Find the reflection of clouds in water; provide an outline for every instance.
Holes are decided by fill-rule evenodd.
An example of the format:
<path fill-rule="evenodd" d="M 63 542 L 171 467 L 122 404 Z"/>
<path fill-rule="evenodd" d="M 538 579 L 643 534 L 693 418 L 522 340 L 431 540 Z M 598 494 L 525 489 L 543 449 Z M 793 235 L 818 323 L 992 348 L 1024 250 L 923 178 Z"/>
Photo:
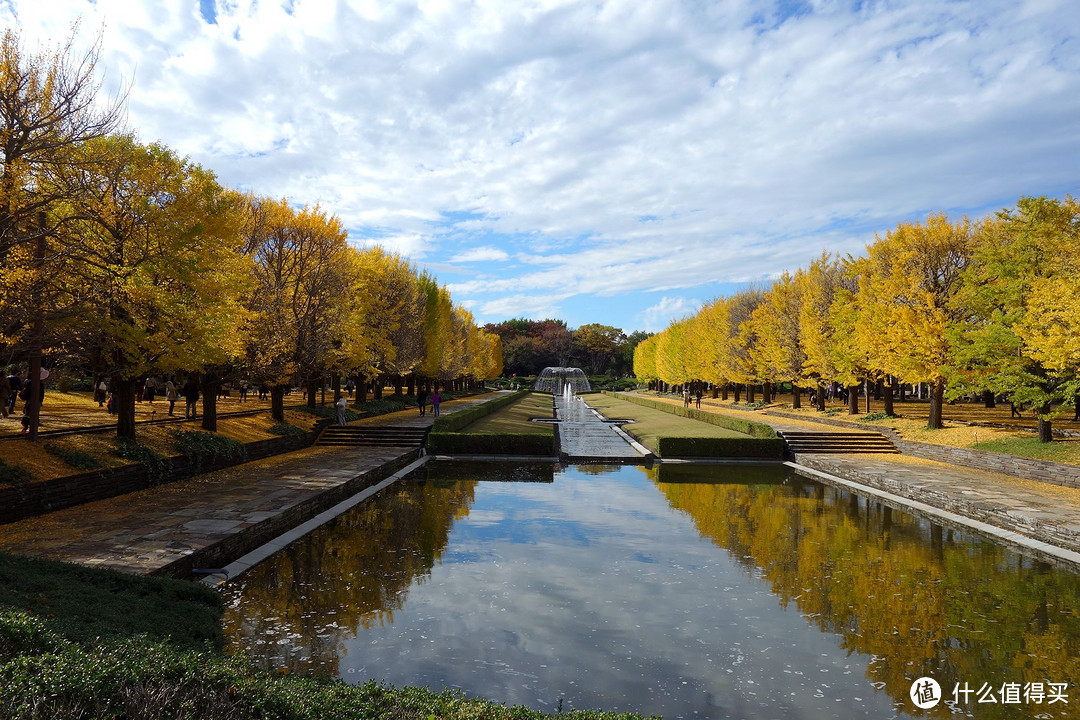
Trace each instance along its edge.
<path fill-rule="evenodd" d="M 351 680 L 348 668 L 361 666 L 392 683 L 458 687 L 503 702 L 550 708 L 563 696 L 569 706 L 666 713 L 753 714 L 761 701 L 789 717 L 814 716 L 840 698 L 867 695 L 864 661 L 847 659 L 832 636 L 808 632 L 800 614 L 780 609 L 768 586 L 711 543 L 703 540 L 686 516 L 668 508 L 638 468 L 627 468 L 618 474 L 579 481 L 572 468 L 551 487 L 480 485 L 470 515 L 455 524 L 444 561 L 421 586 L 414 586 L 392 625 L 367 631 L 347 643 L 341 673 Z M 871 706 L 870 716 L 885 712 L 885 706 Z"/>

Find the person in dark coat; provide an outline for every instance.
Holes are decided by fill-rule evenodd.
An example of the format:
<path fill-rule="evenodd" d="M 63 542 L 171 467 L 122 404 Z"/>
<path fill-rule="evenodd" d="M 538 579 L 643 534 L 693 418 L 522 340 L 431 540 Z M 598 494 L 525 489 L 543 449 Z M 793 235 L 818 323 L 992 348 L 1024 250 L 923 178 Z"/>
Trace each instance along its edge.
<path fill-rule="evenodd" d="M 195 419 L 197 415 L 196 408 L 196 404 L 199 398 L 199 386 L 194 376 L 189 376 L 183 388 L 183 393 L 185 400 L 185 418 Z"/>

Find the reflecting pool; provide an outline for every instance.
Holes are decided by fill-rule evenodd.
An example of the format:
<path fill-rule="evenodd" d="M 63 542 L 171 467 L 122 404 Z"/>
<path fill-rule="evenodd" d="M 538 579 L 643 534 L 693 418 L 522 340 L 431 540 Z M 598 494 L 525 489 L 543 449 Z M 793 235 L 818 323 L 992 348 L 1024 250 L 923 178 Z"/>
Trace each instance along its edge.
<path fill-rule="evenodd" d="M 677 717 L 748 718 L 851 718 L 924 717 L 1049 718 L 1080 717 L 1080 577 L 842 491 L 803 478 L 780 466 L 522 466 L 431 462 L 417 476 L 397 484 L 249 571 L 227 589 L 226 632 L 234 649 L 243 649 L 267 666 L 335 675 L 354 683 L 376 678 L 397 685 L 459 688 L 469 694 L 540 709 L 598 708 Z M 913 681 L 926 675 L 940 683 L 943 703 L 919 711 L 909 697 Z"/>

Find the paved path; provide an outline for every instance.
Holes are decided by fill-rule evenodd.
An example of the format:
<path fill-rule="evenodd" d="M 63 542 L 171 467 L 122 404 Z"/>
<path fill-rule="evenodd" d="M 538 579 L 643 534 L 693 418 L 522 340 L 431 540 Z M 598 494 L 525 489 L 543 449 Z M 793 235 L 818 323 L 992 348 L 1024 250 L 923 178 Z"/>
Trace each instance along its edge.
<path fill-rule="evenodd" d="M 631 445 L 627 436 L 619 434 L 613 425 L 604 421 L 597 413 L 587 406 L 581 396 L 555 396 L 556 414 L 559 426 L 560 452 L 572 461 L 640 462 L 646 455 Z"/>
<path fill-rule="evenodd" d="M 388 463 L 401 462 L 416 451 L 411 448 L 356 448 L 316 447 L 277 456 L 137 492 L 58 511 L 42 516 L 0 526 L 0 550 L 116 569 L 136 574 L 169 573 L 169 566 L 224 542 L 245 546 L 240 535 L 271 532 L 273 536 L 324 508 L 308 513 L 305 509 L 318 498 L 363 487 L 364 474 L 374 472 Z M 414 410 L 359 421 L 365 424 L 424 426 L 434 421 L 430 413 L 421 418 Z M 490 394 L 480 399 L 463 399 L 444 404 L 443 412 L 448 414 L 490 399 Z"/>

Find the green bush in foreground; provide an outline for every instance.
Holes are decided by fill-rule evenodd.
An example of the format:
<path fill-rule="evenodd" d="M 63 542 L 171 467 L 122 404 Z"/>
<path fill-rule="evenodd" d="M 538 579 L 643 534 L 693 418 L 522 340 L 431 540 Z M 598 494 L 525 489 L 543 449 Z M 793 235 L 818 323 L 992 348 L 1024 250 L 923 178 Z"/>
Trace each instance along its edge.
<path fill-rule="evenodd" d="M 66 563 L 0 553 L 0 606 L 29 612 L 49 622 L 54 630 L 72 641 L 91 644 L 102 638 L 144 634 L 157 639 L 168 639 L 177 647 L 201 649 L 209 645 L 218 649 L 224 643 L 219 621 L 223 611 L 223 602 L 216 592 L 200 584 L 164 578 L 134 576 L 107 569 L 94 569 Z"/>
<path fill-rule="evenodd" d="M 40 718 L 93 718 L 103 720 L 154 720 L 167 717 L 206 720 L 244 718 L 305 720 L 398 718 L 499 719 L 529 720 L 551 717 L 524 707 L 508 707 L 446 691 L 436 693 L 420 688 L 395 688 L 371 682 L 354 687 L 338 680 L 278 674 L 255 668 L 242 657 L 225 657 L 206 652 L 180 651 L 166 644 L 139 637 L 101 643 L 88 648 L 58 637 L 44 622 L 23 612 L 0 611 L 0 703 L 6 719 L 33 720 Z M 638 715 L 573 710 L 558 717 L 604 720 L 633 719 Z"/>

